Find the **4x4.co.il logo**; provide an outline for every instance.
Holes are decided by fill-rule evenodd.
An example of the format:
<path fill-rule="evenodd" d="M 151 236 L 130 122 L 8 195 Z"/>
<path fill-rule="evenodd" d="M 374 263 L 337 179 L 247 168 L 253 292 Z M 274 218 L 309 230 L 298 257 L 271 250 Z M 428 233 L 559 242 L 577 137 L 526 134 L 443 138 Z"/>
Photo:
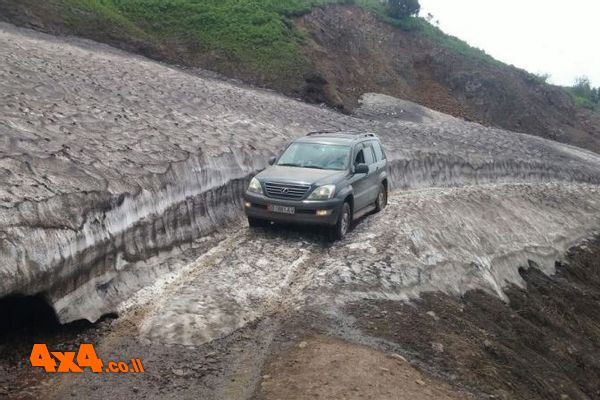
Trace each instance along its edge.
<path fill-rule="evenodd" d="M 49 352 L 46 344 L 34 344 L 30 357 L 30 362 L 33 367 L 43 367 L 46 372 L 52 373 L 56 372 L 63 373 L 67 372 L 78 373 L 82 373 L 86 368 L 95 373 L 109 372 L 110 373 L 137 373 L 144 372 L 144 368 L 139 358 L 132 358 L 128 361 L 108 362 L 106 368 L 104 368 L 104 363 L 97 355 L 93 344 L 80 344 L 77 354 L 74 352 Z"/>

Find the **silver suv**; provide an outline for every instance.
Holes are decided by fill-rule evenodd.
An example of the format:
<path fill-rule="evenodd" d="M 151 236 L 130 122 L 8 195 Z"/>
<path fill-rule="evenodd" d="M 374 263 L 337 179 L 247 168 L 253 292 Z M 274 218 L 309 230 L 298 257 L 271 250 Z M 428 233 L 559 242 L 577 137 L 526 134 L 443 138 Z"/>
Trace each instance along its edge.
<path fill-rule="evenodd" d="M 287 222 L 328 226 L 333 238 L 340 239 L 346 235 L 353 221 L 372 211 L 379 212 L 387 205 L 388 177 L 386 157 L 380 142 L 374 133 L 342 133 L 314 132 L 290 143 L 279 157 L 273 157 L 269 162 L 271 166 L 251 179 L 249 186 L 244 196 L 245 210 L 250 227 L 261 226 L 269 222 Z"/>

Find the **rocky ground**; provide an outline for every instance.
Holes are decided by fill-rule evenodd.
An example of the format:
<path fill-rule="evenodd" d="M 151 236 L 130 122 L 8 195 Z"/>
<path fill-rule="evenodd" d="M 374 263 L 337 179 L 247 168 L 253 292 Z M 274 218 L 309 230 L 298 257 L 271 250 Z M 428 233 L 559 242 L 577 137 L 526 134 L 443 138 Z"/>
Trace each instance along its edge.
<path fill-rule="evenodd" d="M 60 39 L 0 24 L 0 89 L 0 279 L 0 308 L 3 312 L 0 348 L 0 394 L 13 398 L 112 397 L 239 399 L 324 397 L 329 398 L 597 398 L 596 325 L 598 239 L 589 242 L 600 230 L 600 158 L 596 153 L 530 136 L 493 129 L 455 119 L 391 97 L 368 94 L 353 117 L 305 104 L 278 95 L 184 72 L 88 41 Z M 278 226 L 252 231 L 244 223 L 239 199 L 249 177 L 290 139 L 319 128 L 347 128 L 377 131 L 386 147 L 394 191 L 385 212 L 362 219 L 346 239 L 331 244 L 319 231 Z M 103 360 L 142 358 L 147 371 L 142 374 L 87 374 L 47 375 L 27 363 L 33 342 L 45 342 L 57 351 L 68 351 L 83 342 L 95 343 Z M 83 319 L 95 322 L 61 325 Z"/>

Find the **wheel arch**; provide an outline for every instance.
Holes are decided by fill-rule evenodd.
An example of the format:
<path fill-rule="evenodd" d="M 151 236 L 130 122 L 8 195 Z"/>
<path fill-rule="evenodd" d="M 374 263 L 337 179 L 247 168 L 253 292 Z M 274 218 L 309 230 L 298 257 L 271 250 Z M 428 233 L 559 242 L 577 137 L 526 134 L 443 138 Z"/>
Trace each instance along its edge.
<path fill-rule="evenodd" d="M 387 192 L 389 192 L 389 186 L 388 179 L 386 176 L 382 181 L 381 183 L 383 184 L 386 191 Z"/>
<path fill-rule="evenodd" d="M 354 213 L 354 197 L 352 193 L 351 193 L 347 195 L 346 196 L 344 199 L 344 203 L 348 203 L 350 207 L 352 213 Z"/>

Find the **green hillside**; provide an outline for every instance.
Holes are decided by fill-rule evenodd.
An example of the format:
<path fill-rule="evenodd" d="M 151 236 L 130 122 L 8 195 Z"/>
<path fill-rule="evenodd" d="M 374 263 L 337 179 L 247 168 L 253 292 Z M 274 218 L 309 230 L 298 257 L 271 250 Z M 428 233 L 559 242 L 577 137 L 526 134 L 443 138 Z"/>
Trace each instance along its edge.
<path fill-rule="evenodd" d="M 444 34 L 421 18 L 411 18 L 401 21 L 386 17 L 384 8 L 379 0 L 49 0 L 42 2 L 35 0 L 0 0 L 0 14 L 6 14 L 9 20 L 29 24 L 32 15 L 40 21 L 39 25 L 50 30 L 87 37 L 128 48 L 171 62 L 212 67 L 217 71 L 256 78 L 265 82 L 297 79 L 306 69 L 306 62 L 300 50 L 303 39 L 302 34 L 295 29 L 290 19 L 310 12 L 313 8 L 334 4 L 355 4 L 373 11 L 386 21 L 407 30 L 418 31 L 465 55 L 477 57 L 489 61 L 494 61 L 491 57 L 459 40 Z M 206 62 L 207 53 L 213 58 Z"/>
<path fill-rule="evenodd" d="M 202 52 L 219 51 L 234 61 L 247 65 L 250 69 L 260 69 L 267 73 L 281 69 L 297 69 L 302 62 L 296 44 L 301 38 L 291 27 L 287 18 L 309 12 L 313 7 L 335 2 L 335 0 L 313 0 L 309 1 L 293 0 L 101 0 L 97 1 L 75 0 L 64 0 L 66 8 L 75 11 L 79 8 L 86 8 L 106 19 L 121 24 L 131 35 L 148 38 L 158 43 L 166 43 L 173 41 L 184 43 Z M 74 26 L 82 26 L 78 12 L 68 12 L 69 23 Z"/>

